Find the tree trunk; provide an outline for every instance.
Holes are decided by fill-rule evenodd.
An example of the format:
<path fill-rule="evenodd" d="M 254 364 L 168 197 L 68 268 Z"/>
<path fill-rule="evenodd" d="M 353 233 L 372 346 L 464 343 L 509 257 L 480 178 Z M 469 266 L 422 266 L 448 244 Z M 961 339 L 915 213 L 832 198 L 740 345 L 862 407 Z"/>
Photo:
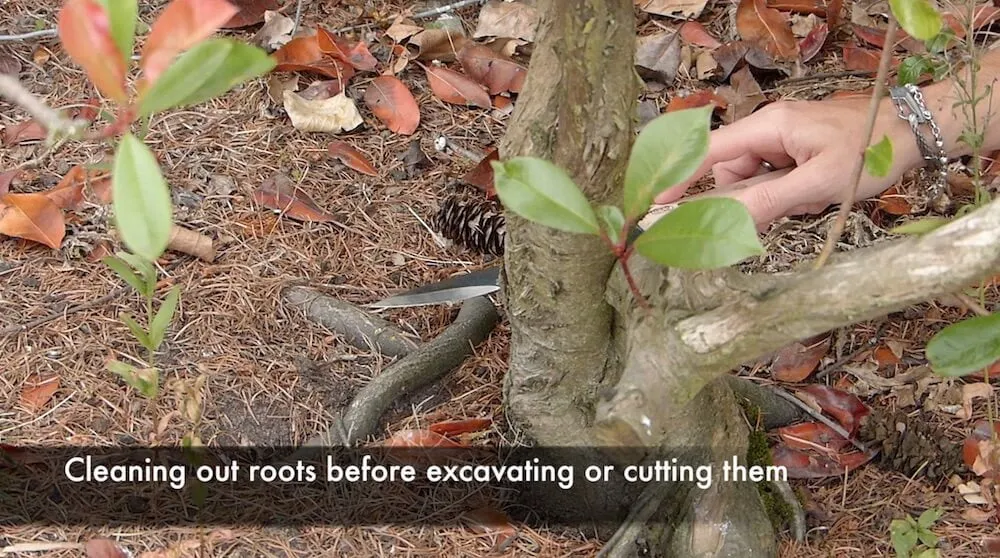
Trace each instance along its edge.
<path fill-rule="evenodd" d="M 643 347 L 659 344 L 657 321 L 632 312 L 633 302 L 618 280 L 610 281 L 615 260 L 597 237 L 564 233 L 507 214 L 504 282 L 511 333 L 510 365 L 505 384 L 506 416 L 527 440 L 538 445 L 590 447 L 609 444 L 644 452 L 634 458 L 683 453 L 692 464 L 746 457 L 747 433 L 729 387 L 710 378 L 687 374 L 682 361 L 658 363 L 648 358 L 663 354 Z M 633 137 L 633 120 L 639 81 L 633 67 L 635 44 L 634 0 L 538 0 L 541 21 L 525 87 L 500 149 L 503 160 L 524 154 L 547 159 L 566 170 L 592 202 L 621 204 L 624 169 Z M 650 513 L 644 513 L 629 541 L 617 541 L 610 553 L 624 556 L 646 548 L 657 556 L 765 556 L 775 554 L 772 531 L 753 484 L 721 483 L 717 478 L 708 491 L 686 483 L 669 484 L 671 491 L 651 498 Z M 645 397 L 645 393 L 611 388 L 630 367 L 642 369 L 652 366 L 676 370 L 675 380 L 655 388 L 669 405 L 670 432 L 640 437 L 613 411 L 631 396 Z M 593 485 L 590 490 L 605 490 L 583 497 L 595 516 L 624 515 L 637 497 L 634 486 Z M 573 500 L 556 492 L 530 498 L 535 510 L 543 501 L 552 518 L 582 505 L 578 492 Z M 666 299 L 659 318 L 678 315 Z M 643 275 L 656 282 L 667 276 L 651 270 Z M 597 394 L 609 391 L 599 414 Z M 595 425 L 595 413 L 604 418 Z"/>

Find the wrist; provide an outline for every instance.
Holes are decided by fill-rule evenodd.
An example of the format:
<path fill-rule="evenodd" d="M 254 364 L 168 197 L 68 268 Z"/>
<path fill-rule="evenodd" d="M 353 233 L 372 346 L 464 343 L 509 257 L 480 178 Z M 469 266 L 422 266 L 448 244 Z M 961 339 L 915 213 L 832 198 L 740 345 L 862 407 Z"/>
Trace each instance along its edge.
<path fill-rule="evenodd" d="M 870 144 L 875 144 L 881 141 L 883 136 L 887 136 L 892 144 L 893 157 L 891 169 L 887 177 L 894 181 L 907 171 L 924 166 L 925 162 L 912 129 L 907 121 L 899 117 L 897 109 L 888 94 L 880 100 L 875 126 Z"/>

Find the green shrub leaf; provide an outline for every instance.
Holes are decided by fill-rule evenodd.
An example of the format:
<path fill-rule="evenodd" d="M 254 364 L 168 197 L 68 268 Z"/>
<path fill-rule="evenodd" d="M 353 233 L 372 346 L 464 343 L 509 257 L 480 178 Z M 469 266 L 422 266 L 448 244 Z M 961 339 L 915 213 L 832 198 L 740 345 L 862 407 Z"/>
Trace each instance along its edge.
<path fill-rule="evenodd" d="M 931 508 L 924 511 L 919 517 L 917 521 L 918 526 L 924 529 L 931 527 L 935 523 L 944 515 L 944 510 L 941 508 Z"/>
<path fill-rule="evenodd" d="M 942 19 L 939 13 L 928 0 L 889 0 L 891 10 L 902 28 L 910 35 L 922 41 L 927 41 L 934 38 L 940 33 L 942 26 Z"/>
<path fill-rule="evenodd" d="M 156 350 L 152 345 L 149 334 L 142 326 L 138 324 L 130 314 L 123 313 L 119 315 L 121 322 L 125 323 L 130 330 L 137 341 L 145 348 L 149 350 Z"/>
<path fill-rule="evenodd" d="M 172 210 L 170 193 L 153 154 L 145 145 L 129 133 L 121 139 L 115 158 L 112 179 L 113 203 L 115 224 L 126 246 L 135 254 L 151 262 L 156 260 L 167 247 L 172 224 Z"/>
<path fill-rule="evenodd" d="M 925 353 L 933 369 L 937 374 L 948 377 L 963 376 L 985 368 L 1000 359 L 1000 314 L 992 314 L 987 316 L 978 316 L 947 326 L 935 335 L 927 344 Z"/>
<path fill-rule="evenodd" d="M 149 328 L 150 340 L 154 350 L 158 349 L 162 343 L 167 329 L 174 315 L 179 300 L 180 292 L 180 285 L 174 285 L 171 289 L 152 321 Z"/>
<path fill-rule="evenodd" d="M 625 174 L 624 213 L 630 220 L 639 217 L 647 211 L 656 196 L 671 187 L 689 179 L 702 163 L 707 154 L 712 106 L 671 112 L 658 117 L 645 126 L 634 144 Z"/>
<path fill-rule="evenodd" d="M 763 253 L 752 218 L 744 205 L 737 200 L 720 197 L 702 199 L 684 203 L 661 218 L 635 241 L 635 249 L 644 256 L 665 266 L 694 269 L 708 269 L 728 266 L 748 257 Z"/>
<path fill-rule="evenodd" d="M 891 141 L 885 134 L 880 142 L 870 146 L 865 150 L 864 159 L 865 167 L 869 174 L 876 177 L 883 177 L 887 176 L 892 165 L 893 155 L 893 147 Z"/>
<path fill-rule="evenodd" d="M 507 209 L 526 219 L 557 229 L 568 232 L 597 235 L 599 230 L 596 216 L 588 200 L 565 171 L 547 161 L 530 157 L 518 157 L 505 162 L 492 161 L 495 177 L 495 187 L 498 197 Z"/>
<path fill-rule="evenodd" d="M 923 235 L 951 222 L 951 219 L 940 217 L 929 217 L 903 224 L 893 228 L 889 232 L 893 234 L 906 235 Z"/>
<path fill-rule="evenodd" d="M 621 209 L 616 206 L 604 205 L 598 206 L 598 215 L 604 226 L 605 231 L 612 243 L 616 245 L 620 242 L 625 223 L 625 219 Z"/>
<path fill-rule="evenodd" d="M 104 6 L 109 16 L 111 35 L 114 42 L 127 64 L 132 54 L 137 21 L 137 0 L 99 0 Z"/>
<path fill-rule="evenodd" d="M 163 110 L 196 104 L 223 94 L 242 82 L 270 71 L 276 64 L 276 60 L 260 48 L 230 39 L 211 39 L 203 42 L 181 55 L 154 83 L 141 97 L 139 104 L 139 117 Z"/>
<path fill-rule="evenodd" d="M 142 276 L 145 284 L 145 288 L 142 292 L 143 296 L 150 299 L 155 291 L 157 280 L 157 272 L 155 267 L 152 262 L 136 255 L 126 252 L 118 252 L 116 256 L 126 262 Z"/>
<path fill-rule="evenodd" d="M 158 374 L 158 370 L 154 368 L 149 368 L 139 369 L 132 365 L 115 360 L 111 360 L 106 365 L 107 369 L 113 373 L 121 377 L 126 384 L 135 389 L 148 398 L 153 399 L 157 396 L 159 387 Z"/>
<path fill-rule="evenodd" d="M 107 256 L 101 261 L 116 273 L 121 278 L 132 287 L 140 294 L 145 297 L 148 296 L 146 292 L 146 285 L 126 263 L 121 259 L 111 256 Z"/>

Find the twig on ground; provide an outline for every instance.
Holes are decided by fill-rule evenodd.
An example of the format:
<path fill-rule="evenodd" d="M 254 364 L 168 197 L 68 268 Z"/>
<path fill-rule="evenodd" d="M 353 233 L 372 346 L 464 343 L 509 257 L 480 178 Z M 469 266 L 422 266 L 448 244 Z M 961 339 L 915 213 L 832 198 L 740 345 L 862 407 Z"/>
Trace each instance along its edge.
<path fill-rule="evenodd" d="M 384 355 L 392 357 L 402 357 L 415 350 L 419 345 L 391 323 L 353 305 L 322 294 L 310 288 L 304 287 L 291 287 L 283 291 L 283 297 L 288 303 L 303 308 L 307 318 L 337 333 L 344 335 L 348 343 L 363 350 L 373 349 Z"/>
<path fill-rule="evenodd" d="M 777 82 L 779 85 L 786 85 L 816 81 L 823 81 L 829 79 L 833 79 L 847 77 L 858 77 L 871 78 L 875 72 L 864 70 L 848 70 L 844 71 L 821 73 L 810 75 L 786 78 Z"/>
<path fill-rule="evenodd" d="M 345 412 L 342 421 L 338 421 L 327 431 L 307 441 L 293 457 L 304 455 L 308 448 L 337 445 L 352 445 L 369 437 L 377 428 L 379 420 L 392 403 L 400 397 L 436 381 L 461 364 L 472 352 L 475 346 L 485 340 L 499 321 L 499 314 L 487 297 L 477 297 L 464 303 L 454 323 L 435 339 L 421 346 L 384 370 L 370 381 L 355 397 Z"/>
<path fill-rule="evenodd" d="M 992 315 L 990 311 L 979 304 L 980 303 L 964 293 L 958 292 L 953 294 L 962 304 L 979 316 L 987 316 Z"/>
<path fill-rule="evenodd" d="M 90 309 L 99 306 L 112 300 L 124 293 L 128 289 L 125 287 L 120 287 L 105 295 L 92 301 L 74 306 L 59 312 L 55 312 L 41 318 L 24 323 L 6 327 L 0 331 L 0 339 L 19 333 L 24 332 L 35 327 L 74 313 Z"/>
<path fill-rule="evenodd" d="M 413 14 L 410 19 L 415 21 L 432 17 L 466 7 L 472 5 L 485 3 L 488 0 L 462 0 L 448 5 L 442 6 Z M 369 23 L 358 24 L 336 29 L 334 33 L 353 31 L 370 27 L 376 25 L 376 22 L 367 22 Z"/>
<path fill-rule="evenodd" d="M 879 66 L 875 79 L 874 89 L 870 102 L 865 126 L 863 148 L 867 148 L 871 141 L 878 112 L 879 104 L 884 92 L 886 79 L 888 74 L 897 26 L 895 18 L 890 14 L 888 25 L 885 34 L 885 45 L 882 50 Z M 845 190 L 845 194 L 835 221 L 832 226 L 821 252 L 815 263 L 815 269 L 822 267 L 833 252 L 845 228 L 847 220 L 856 197 L 862 173 L 864 169 L 864 152 L 857 158 L 850 180 L 850 188 Z"/>
<path fill-rule="evenodd" d="M 804 542 L 807 529 L 805 513 L 802 506 L 790 485 L 786 480 L 776 480 L 771 483 L 791 511 L 792 516 L 789 522 L 793 538 L 797 542 Z"/>
<path fill-rule="evenodd" d="M 820 413 L 793 395 L 782 389 L 777 387 L 773 387 L 774 392 L 781 397 L 796 405 L 808 414 L 833 430 L 839 435 L 847 440 L 858 449 L 863 452 L 868 452 L 868 448 L 848 433 L 845 429 L 835 422 Z"/>
<path fill-rule="evenodd" d="M 300 23 L 303 0 L 297 0 L 295 13 L 293 21 L 293 27 L 288 36 L 294 37 L 297 30 L 298 30 Z"/>
<path fill-rule="evenodd" d="M 40 30 L 18 34 L 6 35 L 0 35 L 0 42 L 9 42 L 22 41 L 39 38 L 52 38 L 57 36 L 58 32 L 54 29 L 46 29 L 44 30 Z"/>
<path fill-rule="evenodd" d="M 56 133 L 63 133 L 67 135 L 72 135 L 77 133 L 89 124 L 83 121 L 79 123 L 65 118 L 57 111 L 47 105 L 23 86 L 18 79 L 9 75 L 0 74 L 0 96 L 4 97 L 25 110 L 45 128 L 49 134 Z"/>

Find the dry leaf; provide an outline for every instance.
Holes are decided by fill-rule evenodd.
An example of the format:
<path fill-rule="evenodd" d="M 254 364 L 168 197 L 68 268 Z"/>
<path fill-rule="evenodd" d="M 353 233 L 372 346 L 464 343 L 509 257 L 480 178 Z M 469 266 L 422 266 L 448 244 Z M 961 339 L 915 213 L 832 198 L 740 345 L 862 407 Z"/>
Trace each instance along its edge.
<path fill-rule="evenodd" d="M 830 336 L 824 335 L 819 339 L 812 339 L 802 342 L 793 343 L 779 350 L 771 366 L 771 374 L 774 379 L 785 382 L 801 382 L 815 371 L 823 357 L 830 350 Z"/>
<path fill-rule="evenodd" d="M 38 46 L 33 52 L 32 57 L 33 61 L 37 66 L 41 67 L 45 65 L 51 58 L 51 52 L 43 46 Z"/>
<path fill-rule="evenodd" d="M 679 32 L 682 39 L 686 42 L 693 45 L 705 47 L 710 49 L 714 49 L 722 46 L 722 43 L 708 32 L 703 25 L 695 21 L 688 21 L 682 25 Z"/>
<path fill-rule="evenodd" d="M 766 7 L 764 0 L 741 0 L 736 13 L 737 29 L 742 39 L 756 43 L 762 47 L 764 51 L 776 60 L 788 61 L 797 59 L 799 55 L 798 44 L 784 15 L 776 10 Z"/>
<path fill-rule="evenodd" d="M 695 66 L 698 80 L 706 80 L 712 77 L 720 67 L 712 55 L 712 51 L 703 51 L 697 56 Z"/>
<path fill-rule="evenodd" d="M 365 101 L 370 110 L 392 131 L 400 134 L 409 135 L 415 132 L 420 122 L 419 109 L 415 100 L 410 92 L 400 80 L 392 76 L 383 76 L 373 80 L 365 93 Z"/>
<path fill-rule="evenodd" d="M 469 419 L 438 422 L 430 425 L 428 429 L 433 432 L 446 436 L 451 435 L 455 436 L 467 433 L 482 431 L 490 427 L 492 423 L 492 419 L 482 418 Z"/>
<path fill-rule="evenodd" d="M 818 18 L 815 15 L 811 14 L 804 16 L 793 14 L 790 19 L 792 34 L 798 38 L 804 38 L 820 23 Z"/>
<path fill-rule="evenodd" d="M 10 75 L 15 77 L 22 71 L 22 63 L 16 58 L 9 55 L 0 55 L 0 74 Z"/>
<path fill-rule="evenodd" d="M 6 194 L 0 198 L 0 234 L 39 242 L 54 249 L 58 249 L 65 234 L 65 223 L 62 210 L 42 193 L 29 193 L 27 194 Z"/>
<path fill-rule="evenodd" d="M 527 74 L 527 69 L 505 56 L 492 50 L 488 47 L 470 42 L 459 53 L 458 57 L 464 71 L 472 78 L 487 87 L 491 95 L 496 95 L 503 92 L 510 92 L 517 93 L 521 91 Z"/>
<path fill-rule="evenodd" d="M 539 21 L 539 15 L 536 9 L 520 2 L 503 2 L 495 0 L 490 0 L 480 11 L 478 24 L 473 34 L 473 38 L 492 37 L 521 39 L 530 42 L 534 41 L 536 29 Z"/>
<path fill-rule="evenodd" d="M 390 37 L 395 43 L 401 43 L 406 39 L 423 31 L 423 28 L 414 24 L 411 20 L 404 20 L 398 17 L 385 32 L 386 36 Z"/>
<path fill-rule="evenodd" d="M 85 550 L 86 558 L 127 558 L 130 556 L 122 550 L 114 541 L 104 538 L 95 538 L 87 541 L 85 545 Z"/>
<path fill-rule="evenodd" d="M 829 30 L 827 23 L 822 23 L 815 26 L 806 37 L 802 39 L 799 43 L 802 61 L 807 62 L 814 58 L 822 48 L 826 41 Z"/>
<path fill-rule="evenodd" d="M 497 148 L 494 148 L 482 158 L 476 166 L 464 174 L 460 180 L 464 183 L 475 187 L 486 193 L 487 197 L 491 197 L 495 195 L 494 182 L 494 172 L 491 162 L 499 159 L 499 152 Z"/>
<path fill-rule="evenodd" d="M 320 48 L 317 36 L 311 36 L 294 38 L 276 51 L 273 55 L 277 62 L 274 71 L 310 71 L 343 81 L 349 80 L 354 75 L 354 68 L 347 64 L 325 54 Z"/>
<path fill-rule="evenodd" d="M 9 146 L 32 141 L 44 140 L 47 136 L 46 130 L 34 119 L 29 120 L 5 127 L 4 132 L 4 138 L 3 142 L 4 146 Z"/>
<path fill-rule="evenodd" d="M 694 92 L 684 97 L 677 96 L 672 98 L 664 112 L 669 112 L 705 106 L 712 104 L 718 109 L 726 109 L 728 105 L 728 101 L 711 90 L 706 89 Z"/>
<path fill-rule="evenodd" d="M 357 70 L 368 71 L 376 70 L 377 61 L 371 54 L 366 44 L 360 41 L 351 46 L 348 42 L 323 28 L 319 27 L 317 31 L 317 44 L 322 52 L 332 55 L 339 60 L 348 64 Z"/>
<path fill-rule="evenodd" d="M 425 61 L 438 60 L 444 62 L 454 61 L 457 57 L 457 53 L 464 47 L 468 40 L 461 29 L 445 28 L 429 28 L 410 38 L 409 43 L 417 48 L 417 59 Z"/>
<path fill-rule="evenodd" d="M 168 250 L 194 256 L 203 261 L 210 263 L 214 261 L 216 254 L 214 243 L 211 237 L 175 224 L 171 228 L 167 248 Z"/>
<path fill-rule="evenodd" d="M 363 120 L 353 100 L 342 93 L 328 99 L 308 100 L 289 90 L 285 90 L 283 94 L 284 100 L 284 107 L 296 129 L 307 132 L 320 132 L 339 133 L 347 130 L 351 130 L 362 124 Z"/>
<path fill-rule="evenodd" d="M 111 203 L 111 176 L 108 170 L 87 169 L 82 165 L 76 165 L 65 175 L 55 187 L 43 193 L 46 197 L 62 210 L 69 211 L 80 209 L 85 201 L 105 205 Z"/>
<path fill-rule="evenodd" d="M 329 154 L 340 161 L 344 165 L 361 173 L 377 177 L 378 173 L 366 157 L 358 150 L 346 142 L 342 141 L 334 141 L 329 144 L 328 149 Z"/>
<path fill-rule="evenodd" d="M 506 549 L 517 535 L 517 529 L 512 525 L 508 516 L 501 511 L 491 507 L 483 507 L 463 513 L 461 518 L 469 523 L 473 531 L 497 536 L 493 549 Z"/>
<path fill-rule="evenodd" d="M 298 91 L 298 85 L 299 75 L 295 74 L 289 79 L 283 80 L 278 73 L 273 73 L 268 76 L 266 83 L 268 97 L 276 104 L 283 104 L 284 100 L 284 91 Z"/>
<path fill-rule="evenodd" d="M 382 444 L 387 447 L 451 448 L 457 448 L 466 447 L 465 445 L 453 441 L 437 433 L 427 430 L 403 430 L 396 433 Z"/>
<path fill-rule="evenodd" d="M 657 15 L 678 17 L 685 19 L 695 19 L 701 14 L 708 0 L 635 0 L 635 5 L 643 11 Z"/>
<path fill-rule="evenodd" d="M 439 68 L 424 66 L 428 81 L 432 91 L 436 96 L 445 102 L 462 105 L 471 105 L 486 109 L 492 108 L 489 95 L 481 85 L 467 76 L 445 68 Z"/>
<path fill-rule="evenodd" d="M 59 388 L 60 384 L 60 376 L 51 376 L 44 378 L 38 373 L 33 373 L 26 380 L 22 388 L 20 399 L 21 406 L 33 413 L 38 411 L 44 407 Z"/>
<path fill-rule="evenodd" d="M 266 12 L 279 9 L 282 3 L 281 0 L 228 0 L 240 10 L 220 27 L 224 29 L 237 28 L 245 27 L 261 23 L 262 21 L 266 22 Z"/>
<path fill-rule="evenodd" d="M 742 41 L 733 41 L 713 50 L 713 57 L 719 65 L 722 71 L 718 78 L 723 79 L 728 78 L 737 66 L 743 61 L 748 50 L 748 45 Z"/>
<path fill-rule="evenodd" d="M 294 28 L 294 20 L 280 13 L 273 11 L 266 11 L 263 16 L 264 24 L 253 37 L 250 42 L 268 50 L 278 49 L 292 40 L 291 33 Z"/>
<path fill-rule="evenodd" d="M 343 83 L 339 80 L 334 79 L 332 80 L 323 80 L 315 81 L 309 85 L 306 89 L 300 92 L 299 96 L 307 100 L 322 100 L 330 98 L 340 94 L 344 91 Z"/>
<path fill-rule="evenodd" d="M 265 207 L 282 212 L 286 216 L 300 221 L 331 222 L 336 221 L 333 217 L 318 207 L 305 192 L 300 189 L 285 174 L 277 174 L 264 182 L 252 195 L 254 201 Z"/>
<path fill-rule="evenodd" d="M 381 75 L 396 75 L 403 71 L 407 66 L 411 58 L 410 51 L 402 45 L 397 44 L 392 46 L 392 52 L 394 59 L 386 68 Z"/>
<path fill-rule="evenodd" d="M 897 216 L 908 215 L 912 212 L 912 207 L 907 200 L 905 195 L 900 194 L 897 186 L 893 186 L 882 194 L 879 198 L 879 206 L 881 210 L 888 214 Z"/>
<path fill-rule="evenodd" d="M 986 383 L 979 382 L 979 383 L 966 384 L 962 386 L 962 409 L 955 414 L 960 418 L 967 420 L 971 419 L 973 414 L 973 401 L 978 398 L 989 398 L 992 393 L 992 387 Z"/>
<path fill-rule="evenodd" d="M 782 11 L 806 14 L 811 14 L 826 18 L 827 12 L 827 6 L 825 0 L 767 0 L 767 7 Z"/>
<path fill-rule="evenodd" d="M 635 64 L 640 70 L 640 74 L 645 78 L 655 80 L 666 85 L 672 84 L 680 62 L 680 43 L 678 34 L 674 32 L 661 32 L 656 34 L 638 38 L 635 59 Z"/>
<path fill-rule="evenodd" d="M 0 172 L 0 195 L 6 194 L 9 190 L 10 185 L 21 171 L 18 167 L 8 171 Z"/>

